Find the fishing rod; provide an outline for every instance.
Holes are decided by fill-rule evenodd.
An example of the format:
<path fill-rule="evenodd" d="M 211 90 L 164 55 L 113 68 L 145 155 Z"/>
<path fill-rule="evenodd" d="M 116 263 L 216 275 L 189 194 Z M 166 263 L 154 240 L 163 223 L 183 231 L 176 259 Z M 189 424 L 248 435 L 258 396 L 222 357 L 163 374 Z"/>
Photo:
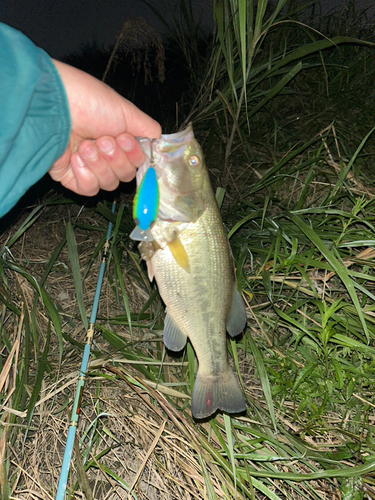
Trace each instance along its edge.
<path fill-rule="evenodd" d="M 106 241 L 104 245 L 103 251 L 96 288 L 89 324 L 86 336 L 86 342 L 83 353 L 82 360 L 77 383 L 75 396 L 68 432 L 58 486 L 55 500 L 64 500 L 65 496 L 69 471 L 76 431 L 77 429 L 83 392 L 94 331 L 94 325 L 96 318 L 104 273 L 109 253 L 109 242 L 112 230 L 113 223 L 109 220 L 106 237 Z M 115 214 L 116 202 L 113 202 L 111 212 Z"/>

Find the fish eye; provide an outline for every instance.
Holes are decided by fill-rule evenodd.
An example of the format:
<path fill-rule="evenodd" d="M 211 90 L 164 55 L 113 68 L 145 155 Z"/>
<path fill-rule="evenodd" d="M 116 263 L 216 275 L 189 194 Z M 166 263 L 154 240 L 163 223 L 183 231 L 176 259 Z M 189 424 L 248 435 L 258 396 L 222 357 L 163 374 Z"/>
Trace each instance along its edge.
<path fill-rule="evenodd" d="M 188 160 L 189 164 L 193 167 L 196 167 L 200 165 L 200 160 L 198 156 L 194 155 L 192 156 L 190 156 Z"/>

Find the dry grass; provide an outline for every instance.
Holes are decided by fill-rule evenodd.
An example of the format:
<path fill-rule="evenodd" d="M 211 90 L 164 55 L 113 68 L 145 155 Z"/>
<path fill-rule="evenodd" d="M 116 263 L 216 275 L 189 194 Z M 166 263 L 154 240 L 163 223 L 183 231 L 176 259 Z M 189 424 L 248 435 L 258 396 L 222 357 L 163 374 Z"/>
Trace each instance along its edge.
<path fill-rule="evenodd" d="M 197 425 L 192 419 L 189 408 L 183 409 L 184 402 L 188 401 L 177 385 L 174 389 L 183 397 L 174 398 L 173 387 L 163 386 L 159 387 L 140 375 L 136 364 L 111 348 L 96 332 L 93 348 L 94 353 L 85 387 L 78 433 L 80 456 L 74 456 L 68 490 L 75 490 L 75 498 L 90 497 L 89 489 L 95 499 L 126 498 L 129 486 L 138 499 L 187 499 L 212 498 L 212 491 L 219 499 L 248 497 L 251 490 L 238 488 L 236 493 L 220 463 L 212 457 L 212 449 L 222 454 L 222 439 L 226 440 L 225 426 L 222 417 L 217 416 L 214 431 L 210 423 Z M 65 341 L 63 360 L 59 367 L 58 344 L 56 337 L 52 337 L 49 356 L 49 372 L 45 374 L 27 437 L 24 442 L 26 413 L 11 408 L 18 351 L 25 342 L 24 315 L 31 315 L 36 290 L 20 275 L 6 271 L 9 290 L 16 306 L 24 313 L 17 317 L 2 309 L 2 325 L 15 349 L 9 357 L 13 364 L 4 365 L 1 378 L 7 398 L 1 414 L 4 428 L 0 443 L 0 467 L 4 452 L 4 444 L 8 437 L 9 476 L 11 480 L 11 499 L 52 499 L 56 490 L 67 432 L 69 412 L 74 395 L 81 355 L 81 350 Z M 11 249 L 15 262 L 22 264 L 39 281 L 45 264 L 65 233 L 64 221 L 79 215 L 77 206 L 61 206 L 56 209 L 45 209 L 44 213 Z M 45 287 L 60 312 L 63 331 L 80 343 L 84 343 L 85 331 L 80 323 L 67 251 L 64 247 L 53 270 L 49 274 Z M 81 225 L 98 226 L 98 231 L 75 230 L 82 274 L 101 235 L 102 220 L 90 210 L 83 210 L 78 219 Z M 112 325 L 111 329 L 131 344 L 142 348 L 147 359 L 157 362 L 160 349 L 160 333 L 156 335 L 139 328 L 133 328 L 133 342 L 128 328 Z M 240 354 L 239 361 L 246 391 L 251 401 L 257 402 L 266 410 L 261 387 L 255 377 L 252 362 Z M 103 286 L 99 309 L 99 318 L 111 318 L 124 311 L 113 292 L 113 285 L 106 279 Z M 132 312 L 139 311 L 145 300 L 139 286 L 134 284 L 125 266 L 124 271 Z M 177 384 L 187 363 L 167 358 L 163 369 L 164 379 Z M 95 289 L 98 267 L 95 261 L 84 283 L 84 298 L 88 313 Z M 340 498 L 331 483 L 316 481 L 312 485 L 323 499 Z M 39 303 L 35 317 L 41 334 L 39 341 L 41 350 L 48 325 L 47 315 Z M 274 478 L 268 486 L 280 495 L 283 490 L 286 498 L 305 498 Z M 273 463 L 274 470 L 307 472 L 306 467 L 291 460 Z M 297 432 L 295 424 L 288 420 L 289 403 L 284 405 L 285 415 L 277 415 L 293 432 Z M 254 412 L 256 422 L 245 417 L 237 422 L 250 430 L 254 424 L 264 426 Z M 330 448 L 330 438 L 328 434 L 319 438 L 319 443 L 310 440 L 311 446 Z M 35 377 L 37 352 L 33 351 L 30 360 L 30 381 Z M 79 475 L 77 464 L 79 460 L 87 470 L 88 487 Z M 2 238 L 3 243 L 16 231 L 13 226 Z M 278 454 L 276 443 L 268 448 L 270 454 Z M 16 423 L 9 424 L 10 415 L 17 415 Z M 248 439 L 239 430 L 236 439 Z M 107 320 L 97 321 L 104 327 L 109 327 Z M 267 498 L 258 491 L 254 498 Z M 26 390 L 30 396 L 33 387 L 29 386 Z M 286 440 L 280 435 L 280 446 Z"/>
<path fill-rule="evenodd" d="M 135 73 L 139 73 L 142 67 L 144 74 L 144 81 L 145 85 L 152 80 L 152 62 L 157 69 L 158 73 L 158 78 L 161 84 L 165 79 L 165 68 L 164 64 L 165 60 L 164 48 L 160 34 L 142 18 L 138 18 L 126 20 L 123 25 L 121 30 L 117 37 L 116 42 L 113 49 L 103 76 L 102 80 L 105 81 L 108 74 L 116 65 L 119 52 L 126 55 L 131 54 Z"/>

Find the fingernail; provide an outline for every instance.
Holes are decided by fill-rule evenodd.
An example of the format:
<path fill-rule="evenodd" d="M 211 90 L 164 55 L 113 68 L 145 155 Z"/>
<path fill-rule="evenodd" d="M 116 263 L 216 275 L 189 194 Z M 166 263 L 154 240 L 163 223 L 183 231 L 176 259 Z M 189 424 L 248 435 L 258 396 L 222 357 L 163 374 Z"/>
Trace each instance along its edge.
<path fill-rule="evenodd" d="M 107 154 L 109 154 L 113 152 L 114 148 L 113 143 L 109 140 L 103 140 L 98 144 L 98 148 L 103 152 Z"/>
<path fill-rule="evenodd" d="M 126 152 L 127 152 L 133 149 L 133 143 L 130 138 L 126 137 L 123 137 L 118 139 L 119 144 L 121 148 L 122 149 Z"/>
<path fill-rule="evenodd" d="M 83 153 L 83 156 L 90 160 L 94 160 L 97 159 L 97 151 L 95 147 L 94 146 L 90 146 L 86 148 Z"/>
<path fill-rule="evenodd" d="M 76 162 L 78 165 L 78 166 L 82 168 L 83 167 L 85 167 L 85 164 L 81 157 L 78 154 L 76 157 Z"/>

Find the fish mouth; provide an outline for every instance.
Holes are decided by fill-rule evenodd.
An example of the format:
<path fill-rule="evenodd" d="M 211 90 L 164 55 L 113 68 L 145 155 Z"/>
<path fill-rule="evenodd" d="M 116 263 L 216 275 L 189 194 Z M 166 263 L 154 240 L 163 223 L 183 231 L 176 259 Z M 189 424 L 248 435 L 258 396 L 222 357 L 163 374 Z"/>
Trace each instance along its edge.
<path fill-rule="evenodd" d="M 164 141 L 172 146 L 174 144 L 182 144 L 189 143 L 194 137 L 192 123 L 189 123 L 187 127 L 184 129 L 178 132 L 171 134 L 162 134 L 161 137 L 161 141 Z"/>
<path fill-rule="evenodd" d="M 158 160 L 158 153 L 171 154 L 178 154 L 177 151 L 180 147 L 190 143 L 193 138 L 194 140 L 194 134 L 192 124 L 191 122 L 185 129 L 172 134 L 161 134 L 161 139 L 153 139 L 138 137 L 136 137 L 143 151 L 148 158 L 155 161 L 156 164 Z"/>
<path fill-rule="evenodd" d="M 158 219 L 163 221 L 184 222 L 196 222 L 206 208 L 206 200 L 204 194 L 204 179 L 200 173 L 201 162 L 195 152 L 198 145 L 195 139 L 192 125 L 190 122 L 185 129 L 172 134 L 162 134 L 160 139 L 137 138 L 137 139 L 146 157 L 146 161 L 137 171 L 137 182 L 139 186 L 148 168 L 153 167 L 157 175 L 160 193 Z M 189 168 L 187 159 L 191 156 L 199 162 Z M 194 152 L 192 155 L 192 147 Z"/>

